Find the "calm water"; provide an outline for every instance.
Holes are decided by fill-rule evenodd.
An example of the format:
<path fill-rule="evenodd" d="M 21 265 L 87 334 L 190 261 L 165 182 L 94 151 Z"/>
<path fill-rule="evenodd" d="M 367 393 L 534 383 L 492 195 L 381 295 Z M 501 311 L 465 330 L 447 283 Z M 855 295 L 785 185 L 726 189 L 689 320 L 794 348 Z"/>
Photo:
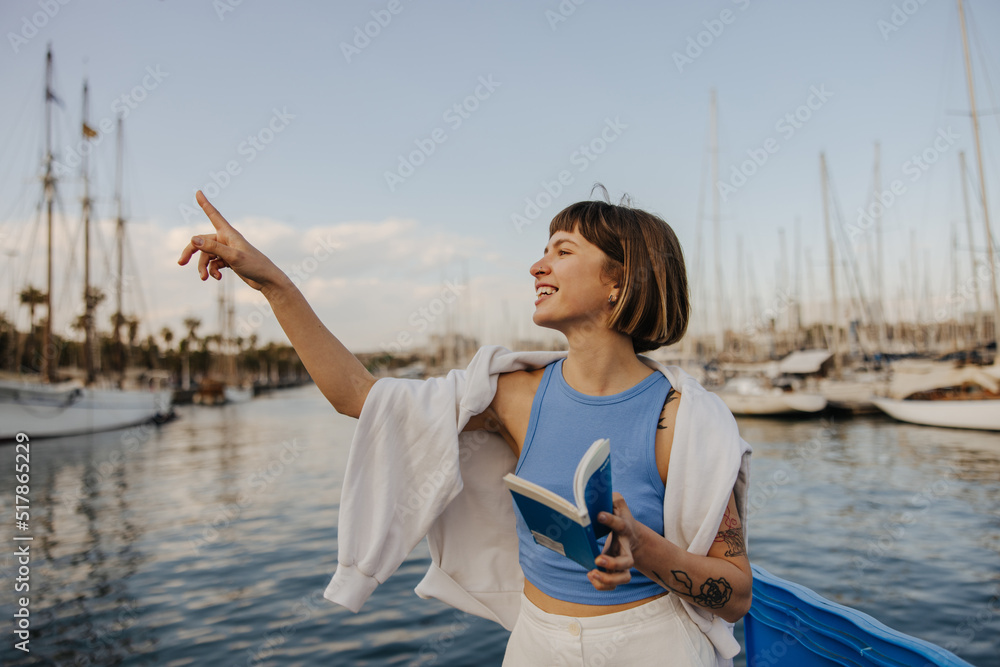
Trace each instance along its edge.
<path fill-rule="evenodd" d="M 145 427 L 97 436 L 34 442 L 31 449 L 31 655 L 12 649 L 13 636 L 5 630 L 0 659 L 4 665 L 499 665 L 508 635 L 501 627 L 415 596 L 412 591 L 430 560 L 422 544 L 357 616 L 321 598 L 335 565 L 337 512 L 341 478 L 355 421 L 334 414 L 314 387 L 265 396 L 238 407 L 180 409 L 181 419 L 158 429 Z M 950 647 L 975 665 L 1000 665 L 1000 435 L 905 426 L 876 417 L 839 421 L 742 421 L 742 434 L 755 448 L 749 545 L 752 560 L 777 575 L 797 581 L 836 601 L 860 608 L 892 627 Z M 13 444 L 1 445 L 0 524 L 13 527 Z M 8 546 L 0 557 L 0 615 L 10 620 L 13 613 L 13 528 L 8 528 Z"/>

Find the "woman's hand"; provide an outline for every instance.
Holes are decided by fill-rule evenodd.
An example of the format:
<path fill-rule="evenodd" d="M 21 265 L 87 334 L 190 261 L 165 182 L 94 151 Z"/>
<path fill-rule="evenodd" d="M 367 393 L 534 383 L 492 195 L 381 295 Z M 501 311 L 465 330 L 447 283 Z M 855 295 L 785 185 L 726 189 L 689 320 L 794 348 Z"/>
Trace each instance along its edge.
<path fill-rule="evenodd" d="M 631 514 L 626 502 L 620 493 L 614 492 L 613 497 L 614 516 L 602 511 L 596 518 L 613 530 L 607 539 L 604 550 L 595 563 L 606 571 L 595 569 L 588 572 L 588 579 L 597 590 L 614 590 L 618 585 L 622 585 L 632 580 L 630 571 L 634 564 L 634 553 L 640 545 L 640 526 Z"/>
<path fill-rule="evenodd" d="M 196 194 L 196 199 L 216 230 L 216 234 L 206 234 L 195 236 L 184 249 L 177 263 L 184 266 L 196 252 L 201 251 L 198 266 L 199 275 L 204 282 L 210 275 L 217 280 L 222 280 L 221 269 L 229 266 L 247 285 L 259 291 L 285 276 L 274 263 L 245 240 L 241 234 L 233 228 L 208 200 L 200 190 Z"/>

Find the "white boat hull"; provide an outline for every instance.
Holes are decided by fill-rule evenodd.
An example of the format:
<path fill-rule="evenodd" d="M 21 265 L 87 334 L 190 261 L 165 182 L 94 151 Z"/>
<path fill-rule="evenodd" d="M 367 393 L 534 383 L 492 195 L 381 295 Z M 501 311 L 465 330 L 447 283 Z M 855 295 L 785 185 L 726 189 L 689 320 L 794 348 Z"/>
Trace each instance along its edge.
<path fill-rule="evenodd" d="M 253 399 L 254 395 L 254 391 L 252 387 L 236 387 L 226 386 L 223 391 L 226 403 L 244 403 Z"/>
<path fill-rule="evenodd" d="M 170 411 L 172 394 L 168 391 L 128 391 L 80 387 L 52 386 L 28 383 L 4 382 L 0 384 L 0 440 L 11 439 L 22 432 L 33 438 L 55 437 L 113 430 L 143 423 Z"/>
<path fill-rule="evenodd" d="M 822 411 L 826 406 L 827 400 L 822 395 L 793 392 L 780 392 L 761 394 L 744 394 L 721 391 L 717 393 L 733 414 L 755 416 L 808 414 Z"/>
<path fill-rule="evenodd" d="M 828 380 L 819 382 L 819 391 L 827 399 L 828 405 L 832 408 L 859 413 L 864 412 L 879 412 L 872 401 L 875 395 L 876 383 L 871 381 L 854 381 L 846 380 L 842 381 Z"/>
<path fill-rule="evenodd" d="M 893 418 L 902 421 L 917 424 L 944 427 L 1000 431 L 1000 400 L 902 400 L 876 397 L 873 401 L 877 407 Z"/>

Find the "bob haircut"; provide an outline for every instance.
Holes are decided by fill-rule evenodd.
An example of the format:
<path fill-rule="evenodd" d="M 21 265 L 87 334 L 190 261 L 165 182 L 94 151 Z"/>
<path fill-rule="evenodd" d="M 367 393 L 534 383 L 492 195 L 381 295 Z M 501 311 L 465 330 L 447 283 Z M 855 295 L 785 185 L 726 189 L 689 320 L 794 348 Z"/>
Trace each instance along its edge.
<path fill-rule="evenodd" d="M 690 312 L 689 293 L 684 259 L 679 241 L 670 226 L 659 217 L 641 210 L 598 201 L 574 203 L 558 213 L 550 222 L 549 237 L 558 231 L 578 232 L 588 241 L 602 250 L 607 258 L 603 269 L 604 275 L 619 284 L 619 297 L 608 321 L 609 328 L 632 337 L 634 351 L 638 353 L 673 344 L 682 338 L 687 328 Z"/>

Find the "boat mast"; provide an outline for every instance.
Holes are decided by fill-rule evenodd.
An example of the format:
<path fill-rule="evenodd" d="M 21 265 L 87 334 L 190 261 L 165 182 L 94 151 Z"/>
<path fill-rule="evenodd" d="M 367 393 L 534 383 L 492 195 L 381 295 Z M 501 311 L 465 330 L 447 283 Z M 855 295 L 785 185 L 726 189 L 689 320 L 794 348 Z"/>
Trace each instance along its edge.
<path fill-rule="evenodd" d="M 714 242 L 714 256 L 716 287 L 717 298 L 716 303 L 718 332 L 717 333 L 717 355 L 724 354 L 726 324 L 724 317 L 725 307 L 724 303 L 723 278 L 721 260 L 721 232 L 720 207 L 718 186 L 719 180 L 718 153 L 717 106 L 715 89 L 712 89 L 710 95 L 710 117 L 711 137 L 710 142 L 713 191 L 713 220 Z"/>
<path fill-rule="evenodd" d="M 85 335 L 84 353 L 85 371 L 85 385 L 92 385 L 96 378 L 96 365 L 94 321 L 95 296 L 92 292 L 91 281 L 90 247 L 91 237 L 90 228 L 92 203 L 89 186 L 89 155 L 91 151 L 81 151 L 82 155 L 81 167 L 83 186 L 82 211 L 84 232 L 84 277 L 83 296 L 85 307 L 83 324 Z M 84 79 L 83 90 L 82 124 L 81 128 L 82 140 L 86 143 L 94 133 L 89 127 L 89 102 L 88 83 Z"/>
<path fill-rule="evenodd" d="M 888 346 L 887 341 L 887 331 L 884 294 L 883 267 L 883 250 L 882 219 L 883 207 L 873 207 L 876 212 L 874 220 L 876 235 L 875 283 L 876 298 L 876 306 L 874 310 L 878 319 L 876 324 L 879 353 L 884 354 Z M 877 198 L 881 192 L 880 142 L 875 142 L 875 172 L 874 193 Z"/>
<path fill-rule="evenodd" d="M 994 248 L 989 217 L 986 186 L 983 164 L 978 117 L 976 108 L 973 79 L 963 4 L 962 0 L 957 0 L 962 37 L 965 66 L 969 93 L 971 114 L 976 151 L 978 172 L 981 193 L 988 259 L 990 268 L 993 306 L 993 335 L 994 341 L 999 340 L 998 331 L 1000 327 L 1000 296 L 998 296 L 998 287 L 996 273 L 996 264 L 994 260 Z"/>
<path fill-rule="evenodd" d="M 52 91 L 53 63 L 51 45 L 48 46 L 46 59 L 45 106 L 45 170 L 43 185 L 47 214 L 47 271 L 45 296 L 46 318 L 43 330 L 42 365 L 42 377 L 50 382 L 56 381 L 57 359 L 52 341 L 52 303 L 53 263 L 52 258 L 53 232 L 53 211 L 56 182 L 53 170 L 52 137 L 52 119 L 51 104 L 56 99 Z"/>
<path fill-rule="evenodd" d="M 706 282 L 703 278 L 706 264 L 703 257 L 704 253 L 704 207 L 705 199 L 706 167 L 703 153 L 696 220 L 695 259 L 693 271 L 693 285 L 697 285 L 702 301 L 708 293 L 704 286 Z M 704 337 L 709 330 L 707 323 L 707 314 L 705 308 L 693 309 L 692 321 L 684 338 L 684 358 L 693 359 L 696 353 L 699 353 L 699 337 Z M 717 186 L 713 183 L 709 183 L 710 189 Z"/>
<path fill-rule="evenodd" d="M 958 294 L 958 262 L 957 258 L 958 252 L 957 247 L 958 243 L 957 228 L 956 224 L 952 222 L 951 231 L 951 253 L 950 260 L 952 272 L 952 294 Z M 959 326 L 958 307 L 954 305 L 951 314 L 951 330 L 952 346 L 951 350 L 955 351 L 959 349 Z"/>
<path fill-rule="evenodd" d="M 752 321 L 752 311 L 749 305 L 749 296 L 747 293 L 744 267 L 743 260 L 743 242 L 741 234 L 737 234 L 736 240 L 737 246 L 737 253 L 736 276 L 737 284 L 736 293 L 734 296 L 734 308 L 738 313 L 743 322 L 748 322 Z M 743 353 L 755 356 L 755 349 L 744 349 Z M 750 348 L 752 341 L 748 339 L 746 347 Z M 738 346 L 740 343 L 739 338 L 733 342 Z"/>
<path fill-rule="evenodd" d="M 121 335 L 121 328 L 124 319 L 123 310 L 123 295 L 122 284 L 123 280 L 124 228 L 125 221 L 123 215 L 122 195 L 123 165 L 123 120 L 120 115 L 117 121 L 116 181 L 115 191 L 116 211 L 116 236 L 117 258 L 116 287 L 116 310 L 114 318 L 114 327 L 113 338 L 117 357 L 119 372 L 118 387 L 122 388 L 124 384 L 126 360 Z"/>
<path fill-rule="evenodd" d="M 833 351 L 835 375 L 839 380 L 842 372 L 842 363 L 840 349 L 839 318 L 839 311 L 836 285 L 835 252 L 829 217 L 828 177 L 825 153 L 821 153 L 820 157 L 824 226 L 826 235 L 833 314 L 832 323 Z"/>
<path fill-rule="evenodd" d="M 799 216 L 795 216 L 794 237 L 795 274 L 794 285 L 794 293 L 791 297 L 794 308 L 792 324 L 794 328 L 794 345 L 796 350 L 800 349 L 799 345 L 800 335 L 802 327 L 802 307 L 801 290 L 802 276 L 801 263 L 802 257 L 800 224 L 801 220 Z M 786 300 L 789 296 L 790 295 L 786 295 Z"/>
<path fill-rule="evenodd" d="M 973 230 L 968 194 L 968 181 L 967 168 L 964 151 L 960 151 L 959 156 L 963 198 L 970 257 L 970 270 L 972 274 L 976 307 L 974 325 L 974 344 L 977 349 L 982 342 L 983 334 L 982 305 L 978 285 L 975 281 L 976 263 Z"/>

